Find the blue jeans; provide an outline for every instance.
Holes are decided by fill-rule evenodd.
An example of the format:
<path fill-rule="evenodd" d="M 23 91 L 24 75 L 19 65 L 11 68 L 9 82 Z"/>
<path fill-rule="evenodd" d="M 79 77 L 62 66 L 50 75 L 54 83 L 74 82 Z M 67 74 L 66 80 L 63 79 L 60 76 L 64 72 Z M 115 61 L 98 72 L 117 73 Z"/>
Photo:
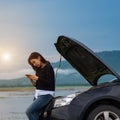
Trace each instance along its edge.
<path fill-rule="evenodd" d="M 35 100 L 33 102 L 26 111 L 27 117 L 28 115 L 29 120 L 39 120 L 39 115 L 40 115 L 42 111 L 46 104 L 47 105 L 50 101 L 51 99 L 52 101 L 53 96 L 52 96 L 48 94 L 46 95 L 42 95 L 40 96 Z"/>

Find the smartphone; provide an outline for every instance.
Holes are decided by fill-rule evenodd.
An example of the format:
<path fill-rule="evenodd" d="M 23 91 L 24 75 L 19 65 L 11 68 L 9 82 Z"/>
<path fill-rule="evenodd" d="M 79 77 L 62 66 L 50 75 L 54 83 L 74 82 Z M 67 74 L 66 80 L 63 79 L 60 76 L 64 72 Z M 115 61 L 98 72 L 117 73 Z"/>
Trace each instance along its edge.
<path fill-rule="evenodd" d="M 28 77 L 33 75 L 29 74 L 25 74 L 25 76 L 26 76 Z"/>

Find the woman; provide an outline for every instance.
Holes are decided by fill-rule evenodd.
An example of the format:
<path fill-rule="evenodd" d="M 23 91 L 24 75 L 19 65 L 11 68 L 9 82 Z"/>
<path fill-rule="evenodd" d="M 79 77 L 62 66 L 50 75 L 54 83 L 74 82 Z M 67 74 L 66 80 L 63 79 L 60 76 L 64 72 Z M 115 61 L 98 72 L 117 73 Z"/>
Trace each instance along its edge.
<path fill-rule="evenodd" d="M 50 99 L 51 101 L 53 97 L 55 92 L 55 83 L 54 72 L 52 67 L 50 63 L 46 60 L 45 59 L 42 55 L 39 54 L 41 53 L 34 52 L 32 53 L 31 54 L 28 59 L 28 62 L 32 67 L 34 69 L 36 73 L 35 75 L 26 75 L 30 80 L 32 84 L 36 87 L 35 94 L 34 98 L 35 98 L 33 102 L 26 111 L 27 117 L 28 115 L 29 120 L 39 120 L 39 116 L 46 104 L 47 105 L 50 101 Z"/>

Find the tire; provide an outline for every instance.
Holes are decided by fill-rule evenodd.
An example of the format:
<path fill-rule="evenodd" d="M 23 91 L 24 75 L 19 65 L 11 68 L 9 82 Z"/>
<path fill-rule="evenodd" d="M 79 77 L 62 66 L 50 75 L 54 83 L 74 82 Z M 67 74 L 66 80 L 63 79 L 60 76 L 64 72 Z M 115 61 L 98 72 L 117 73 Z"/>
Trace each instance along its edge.
<path fill-rule="evenodd" d="M 120 120 L 120 109 L 114 106 L 110 105 L 101 105 L 97 107 L 90 112 L 88 116 L 87 120 Z"/>

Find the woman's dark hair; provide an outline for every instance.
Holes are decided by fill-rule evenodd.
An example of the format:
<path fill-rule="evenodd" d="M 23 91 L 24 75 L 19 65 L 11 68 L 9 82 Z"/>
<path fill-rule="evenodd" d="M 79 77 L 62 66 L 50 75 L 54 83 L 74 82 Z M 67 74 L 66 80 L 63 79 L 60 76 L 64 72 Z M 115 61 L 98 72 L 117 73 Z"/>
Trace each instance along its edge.
<path fill-rule="evenodd" d="M 37 59 L 39 56 L 42 63 L 46 63 L 46 64 L 50 62 L 46 60 L 41 54 L 37 52 L 32 52 L 34 53 L 31 53 L 28 59 L 28 63 L 32 66 L 32 68 L 36 71 L 38 67 L 33 66 L 30 61 L 32 59 Z"/>

